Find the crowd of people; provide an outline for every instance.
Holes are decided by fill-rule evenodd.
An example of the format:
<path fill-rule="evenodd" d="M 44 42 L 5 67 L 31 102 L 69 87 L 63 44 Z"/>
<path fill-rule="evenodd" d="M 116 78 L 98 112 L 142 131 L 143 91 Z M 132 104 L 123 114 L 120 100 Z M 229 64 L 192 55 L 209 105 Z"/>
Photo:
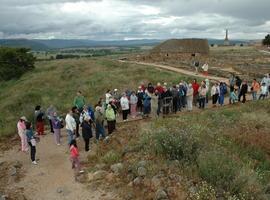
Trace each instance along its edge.
<path fill-rule="evenodd" d="M 128 115 L 131 119 L 152 117 L 157 118 L 161 115 L 180 112 L 186 110 L 191 112 L 195 106 L 201 109 L 205 109 L 211 100 L 213 107 L 218 106 L 223 106 L 225 103 L 225 96 L 229 96 L 229 103 L 232 104 L 239 102 L 245 103 L 247 93 L 251 92 L 253 101 L 267 98 L 270 91 L 270 74 L 267 74 L 260 82 L 254 79 L 250 85 L 246 80 L 241 80 L 239 76 L 232 75 L 228 83 L 222 82 L 211 83 L 207 78 L 199 83 L 195 79 L 191 82 L 187 82 L 182 80 L 177 84 L 169 86 L 166 82 L 162 84 L 158 83 L 154 85 L 150 83 L 146 85 L 142 84 L 139 86 L 137 91 L 127 90 L 121 93 L 116 89 L 107 91 L 93 107 L 88 105 L 86 100 L 81 91 L 78 91 L 76 96 L 73 102 L 73 106 L 66 115 L 65 119 L 61 118 L 55 107 L 51 104 L 47 109 L 45 113 L 40 106 L 36 106 L 34 114 L 34 122 L 36 134 L 32 127 L 32 123 L 27 120 L 24 116 L 20 118 L 17 125 L 19 135 L 21 139 L 21 151 L 26 152 L 30 149 L 32 163 L 36 165 L 37 163 L 35 156 L 36 152 L 36 144 L 39 140 L 39 136 L 44 135 L 44 130 L 45 118 L 50 126 L 50 132 L 53 133 L 54 139 L 56 145 L 61 145 L 61 129 L 65 127 L 68 138 L 68 143 L 70 147 L 70 157 L 72 162 L 72 166 L 77 172 L 82 172 L 79 162 L 79 151 L 75 140 L 81 136 L 84 141 L 85 151 L 90 151 L 90 140 L 95 133 L 95 141 L 99 141 L 106 138 L 116 130 L 116 123 L 118 114 L 122 114 L 122 121 L 129 121 Z"/>

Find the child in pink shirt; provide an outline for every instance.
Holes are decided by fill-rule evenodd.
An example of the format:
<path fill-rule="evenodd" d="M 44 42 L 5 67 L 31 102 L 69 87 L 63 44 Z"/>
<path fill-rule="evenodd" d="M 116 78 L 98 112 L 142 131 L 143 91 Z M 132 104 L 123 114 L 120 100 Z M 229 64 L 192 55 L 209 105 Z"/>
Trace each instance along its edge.
<path fill-rule="evenodd" d="M 70 157 L 72 164 L 72 169 L 76 170 L 75 171 L 75 175 L 79 173 L 83 173 L 85 171 L 81 170 L 81 168 L 79 158 L 79 153 L 78 148 L 76 142 L 76 140 L 72 140 L 70 144 Z"/>

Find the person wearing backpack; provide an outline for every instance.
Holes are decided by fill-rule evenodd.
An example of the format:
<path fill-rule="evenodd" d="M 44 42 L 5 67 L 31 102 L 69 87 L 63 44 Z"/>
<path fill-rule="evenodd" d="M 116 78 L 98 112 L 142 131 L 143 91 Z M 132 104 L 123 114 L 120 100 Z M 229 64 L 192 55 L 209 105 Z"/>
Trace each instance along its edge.
<path fill-rule="evenodd" d="M 240 102 L 242 95 L 243 97 L 242 103 L 245 103 L 246 101 L 246 95 L 248 91 L 248 87 L 247 82 L 245 79 L 242 83 L 240 90 L 240 93 L 238 97 L 238 101 Z"/>

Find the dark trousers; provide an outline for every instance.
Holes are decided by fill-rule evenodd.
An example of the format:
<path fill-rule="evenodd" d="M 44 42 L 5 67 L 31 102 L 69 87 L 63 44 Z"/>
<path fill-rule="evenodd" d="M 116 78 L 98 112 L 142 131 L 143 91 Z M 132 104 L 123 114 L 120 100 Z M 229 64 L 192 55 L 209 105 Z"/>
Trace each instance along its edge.
<path fill-rule="evenodd" d="M 243 103 L 247 102 L 246 101 L 246 93 L 240 92 L 238 99 L 239 102 L 242 96 L 243 96 L 242 104 Z"/>
<path fill-rule="evenodd" d="M 266 96 L 267 95 L 261 94 L 260 93 L 259 100 L 262 99 L 264 100 Z"/>
<path fill-rule="evenodd" d="M 129 113 L 129 110 L 122 110 L 123 120 L 126 120 Z"/>
<path fill-rule="evenodd" d="M 205 108 L 205 104 L 206 98 L 204 97 L 200 97 L 199 100 L 199 108 L 205 109 L 203 108 Z"/>
<path fill-rule="evenodd" d="M 216 94 L 212 96 L 212 104 L 215 105 L 216 104 L 218 100 L 218 96 L 220 95 Z"/>
<path fill-rule="evenodd" d="M 178 110 L 179 106 L 178 107 L 179 99 L 180 98 L 174 97 L 173 100 L 173 111 L 175 114 Z"/>
<path fill-rule="evenodd" d="M 36 147 L 31 144 L 31 142 L 28 142 L 28 143 L 30 147 L 30 154 L 32 162 L 35 161 Z"/>
<path fill-rule="evenodd" d="M 76 137 L 80 137 L 79 130 L 79 123 L 76 123 L 76 129 L 75 133 Z"/>
<path fill-rule="evenodd" d="M 54 132 L 52 124 L 52 120 L 50 118 L 49 121 L 50 129 L 51 133 L 55 133 Z"/>
<path fill-rule="evenodd" d="M 115 121 L 107 121 L 108 129 L 108 134 L 111 134 L 115 129 Z"/>
<path fill-rule="evenodd" d="M 89 144 L 90 138 L 84 138 L 85 146 L 85 151 L 89 151 Z"/>

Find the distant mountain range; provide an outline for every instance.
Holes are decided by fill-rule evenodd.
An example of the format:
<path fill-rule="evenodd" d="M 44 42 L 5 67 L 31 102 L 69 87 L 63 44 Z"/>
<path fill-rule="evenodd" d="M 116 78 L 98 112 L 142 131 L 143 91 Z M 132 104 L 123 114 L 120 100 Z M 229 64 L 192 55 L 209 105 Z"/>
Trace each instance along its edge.
<path fill-rule="evenodd" d="M 105 41 L 83 40 L 78 39 L 78 40 L 53 39 L 49 40 L 41 40 L 35 39 L 31 40 L 23 39 L 0 39 L 0 46 L 17 47 L 24 47 L 29 48 L 36 51 L 43 51 L 55 49 L 72 48 L 78 48 L 83 47 L 81 48 L 92 47 L 122 47 L 135 46 L 133 47 L 140 46 L 154 46 L 160 43 L 165 40 L 152 39 L 132 40 L 125 40 Z M 212 39 L 208 39 L 208 43 L 211 44 L 219 44 L 217 45 L 223 44 L 224 40 Z M 231 40 L 230 43 L 235 44 L 246 43 L 250 42 L 247 40 Z"/>

